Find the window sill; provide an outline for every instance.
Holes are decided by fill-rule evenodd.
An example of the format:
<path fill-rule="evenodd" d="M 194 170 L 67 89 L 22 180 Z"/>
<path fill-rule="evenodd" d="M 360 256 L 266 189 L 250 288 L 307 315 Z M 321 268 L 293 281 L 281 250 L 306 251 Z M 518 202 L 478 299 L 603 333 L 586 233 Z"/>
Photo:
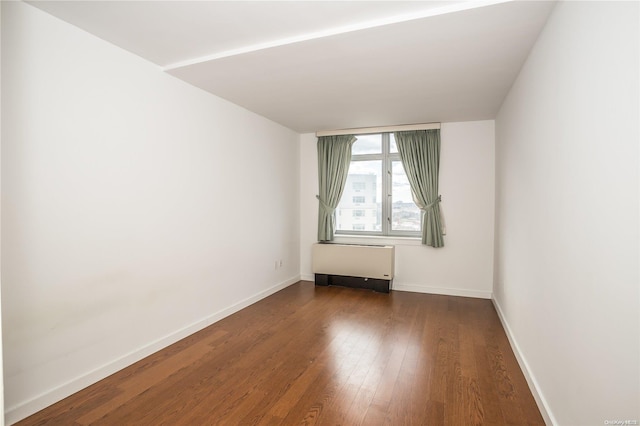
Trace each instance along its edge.
<path fill-rule="evenodd" d="M 396 245 L 417 246 L 421 245 L 421 238 L 419 237 L 384 236 L 360 235 L 336 234 L 333 242 L 343 244 L 360 244 L 383 245 Z"/>

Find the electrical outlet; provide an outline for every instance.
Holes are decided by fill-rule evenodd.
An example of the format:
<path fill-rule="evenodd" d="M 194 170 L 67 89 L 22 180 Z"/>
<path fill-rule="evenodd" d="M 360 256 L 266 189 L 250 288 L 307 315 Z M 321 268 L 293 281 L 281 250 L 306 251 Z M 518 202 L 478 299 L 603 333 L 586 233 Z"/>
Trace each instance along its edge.
<path fill-rule="evenodd" d="M 279 263 L 279 267 L 282 268 L 283 264 L 283 260 L 280 260 Z"/>

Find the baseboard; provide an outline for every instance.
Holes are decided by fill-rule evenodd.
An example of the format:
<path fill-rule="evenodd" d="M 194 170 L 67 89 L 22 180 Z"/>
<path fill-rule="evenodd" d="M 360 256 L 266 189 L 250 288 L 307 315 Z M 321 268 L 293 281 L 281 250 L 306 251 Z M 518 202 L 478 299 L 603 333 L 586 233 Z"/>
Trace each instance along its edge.
<path fill-rule="evenodd" d="M 413 284 L 398 284 L 394 281 L 392 285 L 392 291 L 400 291 L 443 295 L 478 298 L 487 299 L 492 299 L 492 292 L 488 291 L 483 291 L 463 289 L 440 287 L 424 286 Z"/>
<path fill-rule="evenodd" d="M 152 354 L 186 337 L 271 295 L 299 281 L 301 276 L 295 276 L 221 310 L 154 341 L 147 344 L 87 373 L 77 377 L 57 387 L 47 391 L 30 400 L 24 402 L 12 407 L 5 409 L 5 424 L 11 425 L 67 397 Z"/>
<path fill-rule="evenodd" d="M 300 279 L 304 281 L 312 281 L 312 283 L 315 279 L 315 275 L 313 274 L 301 274 L 301 278 Z"/>
<path fill-rule="evenodd" d="M 488 291 L 482 291 L 441 287 L 435 287 L 413 284 L 398 284 L 395 280 L 391 287 L 391 291 L 400 291 L 420 293 L 455 296 L 488 299 L 492 299 L 492 292 Z M 315 278 L 315 274 L 301 274 L 301 280 L 314 282 Z"/>
<path fill-rule="evenodd" d="M 529 366 L 524 355 L 520 349 L 500 306 L 498 301 L 492 297 L 492 301 L 506 334 L 519 365 L 522 371 L 543 418 L 546 424 L 551 426 L 558 424 L 553 415 Z"/>

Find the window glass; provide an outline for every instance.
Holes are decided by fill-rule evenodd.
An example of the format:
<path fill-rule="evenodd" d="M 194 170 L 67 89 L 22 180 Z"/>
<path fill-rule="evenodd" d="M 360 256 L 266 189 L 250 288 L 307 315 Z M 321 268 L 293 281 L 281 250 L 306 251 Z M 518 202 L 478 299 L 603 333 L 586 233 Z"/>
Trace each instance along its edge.
<path fill-rule="evenodd" d="M 382 153 L 382 134 L 374 134 L 372 135 L 356 135 L 357 140 L 352 146 L 352 155 L 373 154 L 378 154 Z"/>
<path fill-rule="evenodd" d="M 394 135 L 393 133 L 390 133 L 389 136 L 390 149 L 389 152 L 392 153 L 397 153 L 399 152 L 397 148 L 397 146 Z"/>
<path fill-rule="evenodd" d="M 381 206 L 374 200 L 381 199 L 382 165 L 382 160 L 373 160 L 371 161 L 352 161 L 350 167 L 342 197 L 337 209 L 336 226 L 336 231 L 354 231 L 377 232 L 381 231 Z"/>
<path fill-rule="evenodd" d="M 421 227 L 421 211 L 414 203 L 408 179 L 401 161 L 391 161 L 392 175 L 392 190 L 391 229 L 394 231 L 420 231 Z"/>

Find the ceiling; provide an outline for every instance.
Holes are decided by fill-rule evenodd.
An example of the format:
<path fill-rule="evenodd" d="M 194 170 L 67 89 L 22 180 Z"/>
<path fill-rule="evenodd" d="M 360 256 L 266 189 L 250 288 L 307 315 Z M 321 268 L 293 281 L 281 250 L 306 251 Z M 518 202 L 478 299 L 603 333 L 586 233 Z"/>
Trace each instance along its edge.
<path fill-rule="evenodd" d="M 129 1 L 32 1 L 28 3 L 156 64 L 165 72 L 299 132 L 431 122 L 445 122 L 493 119 L 551 11 L 554 1 L 533 1 L 475 0 L 471 1 Z"/>

